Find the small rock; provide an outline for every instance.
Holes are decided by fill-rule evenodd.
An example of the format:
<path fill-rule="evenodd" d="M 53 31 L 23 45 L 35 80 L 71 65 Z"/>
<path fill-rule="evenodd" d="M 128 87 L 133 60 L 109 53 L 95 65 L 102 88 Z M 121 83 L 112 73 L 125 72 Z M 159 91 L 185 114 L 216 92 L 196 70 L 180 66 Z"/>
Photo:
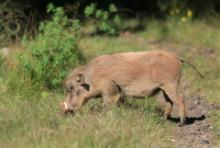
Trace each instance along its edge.
<path fill-rule="evenodd" d="M 175 141 L 177 140 L 173 137 L 170 137 L 169 140 L 173 143 L 177 142 Z"/>
<path fill-rule="evenodd" d="M 194 101 L 195 106 L 196 105 L 199 105 L 200 104 L 199 100 L 198 100 Z"/>
<path fill-rule="evenodd" d="M 210 125 L 209 126 L 208 128 L 211 130 L 215 128 L 214 127 Z"/>
<path fill-rule="evenodd" d="M 132 34 L 128 31 L 124 31 L 126 32 L 122 32 L 121 31 L 120 36 L 122 36 L 126 37 L 131 35 Z"/>
<path fill-rule="evenodd" d="M 216 51 L 212 48 L 206 48 L 205 51 L 205 53 L 210 54 L 212 54 Z"/>
<path fill-rule="evenodd" d="M 203 112 L 202 110 L 202 114 L 206 114 L 208 112 L 204 110 Z"/>
<path fill-rule="evenodd" d="M 209 140 L 205 139 L 200 142 L 203 144 L 209 144 Z"/>
<path fill-rule="evenodd" d="M 7 56 L 10 54 L 12 49 L 7 47 L 4 47 L 6 48 L 2 48 L 0 51 L 0 54 L 6 57 Z"/>
<path fill-rule="evenodd" d="M 203 135 L 200 137 L 205 138 L 207 137 L 207 135 Z"/>

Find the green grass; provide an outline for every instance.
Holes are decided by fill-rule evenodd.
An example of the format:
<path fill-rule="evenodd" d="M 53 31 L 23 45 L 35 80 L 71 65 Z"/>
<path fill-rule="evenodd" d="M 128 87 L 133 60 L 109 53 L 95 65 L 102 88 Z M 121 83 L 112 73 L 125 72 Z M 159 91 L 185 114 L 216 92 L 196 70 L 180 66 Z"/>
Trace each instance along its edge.
<path fill-rule="evenodd" d="M 178 126 L 164 120 L 157 111 L 158 105 L 153 98 L 146 100 L 129 100 L 133 107 L 123 106 L 119 108 L 108 109 L 101 109 L 99 100 L 92 100 L 77 114 L 73 117 L 61 117 L 58 113 L 58 104 L 63 100 L 63 96 L 62 92 L 51 92 L 40 88 L 33 87 L 28 83 L 23 81 L 23 77 L 14 74 L 13 71 L 20 66 L 7 66 L 1 67 L 0 80 L 0 147 L 96 147 L 155 147 L 159 146 L 164 147 L 170 147 L 172 144 L 169 139 L 172 135 L 172 127 Z M 79 46 L 82 53 L 88 61 L 99 55 L 119 52 L 161 49 L 167 49 L 176 50 L 180 55 L 196 65 L 201 72 L 205 75 L 206 79 L 200 79 L 196 73 L 188 66 L 184 66 L 184 80 L 191 82 L 192 91 L 199 90 L 207 101 L 213 103 L 220 103 L 220 57 L 220 46 L 219 42 L 220 38 L 220 30 L 217 26 L 220 21 L 212 21 L 207 23 L 206 21 L 182 22 L 178 22 L 171 20 L 163 21 L 148 20 L 144 22 L 145 30 L 127 35 L 118 37 L 98 36 L 84 37 L 79 40 Z M 211 117 L 215 129 L 220 129 L 220 114 L 217 110 Z M 127 25 L 135 26 L 138 22 L 135 20 L 129 20 Z M 213 49 L 215 54 L 206 53 L 207 49 Z M 16 64 L 17 61 L 11 61 Z M 154 44 L 150 43 L 157 42 Z"/>
<path fill-rule="evenodd" d="M 131 101 L 134 107 L 128 107 L 114 108 L 112 109 L 99 111 L 100 107 L 99 101 L 95 100 L 91 100 L 83 109 L 81 112 L 72 117 L 62 117 L 58 114 L 57 105 L 63 95 L 53 95 L 56 93 L 45 93 L 37 94 L 32 92 L 23 96 L 19 96 L 15 95 L 11 96 L 5 95 L 1 97 L 0 116 L 0 146 L 5 147 L 101 147 L 144 147 L 147 145 L 151 147 L 157 145 L 169 145 L 167 128 L 169 127 L 156 111 L 156 106 L 153 99 L 146 101 L 145 100 Z M 153 140 L 158 139 L 158 142 Z"/>

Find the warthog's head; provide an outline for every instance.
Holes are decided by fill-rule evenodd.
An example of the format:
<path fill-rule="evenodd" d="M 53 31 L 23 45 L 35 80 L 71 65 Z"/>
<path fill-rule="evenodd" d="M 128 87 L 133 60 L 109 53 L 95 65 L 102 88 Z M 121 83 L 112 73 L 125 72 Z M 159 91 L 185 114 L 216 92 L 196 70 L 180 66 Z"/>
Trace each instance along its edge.
<path fill-rule="evenodd" d="M 88 93 L 88 88 L 86 87 L 84 83 L 84 79 L 82 74 L 73 74 L 75 75 L 71 75 L 64 83 L 65 87 L 65 98 L 64 102 L 60 103 L 60 112 L 62 115 L 66 113 L 73 113 L 79 109 L 80 109 L 83 104 L 84 104 L 83 96 L 87 91 Z"/>

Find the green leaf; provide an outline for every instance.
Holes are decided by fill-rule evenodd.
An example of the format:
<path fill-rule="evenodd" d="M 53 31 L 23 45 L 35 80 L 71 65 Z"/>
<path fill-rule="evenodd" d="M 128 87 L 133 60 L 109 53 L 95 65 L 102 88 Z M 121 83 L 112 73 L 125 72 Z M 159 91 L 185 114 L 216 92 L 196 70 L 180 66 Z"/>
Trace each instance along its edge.
<path fill-rule="evenodd" d="M 115 15 L 114 19 L 113 20 L 114 23 L 119 24 L 121 23 L 121 17 L 119 15 Z"/>
<path fill-rule="evenodd" d="M 113 4 L 110 4 L 109 7 L 109 11 L 112 12 L 117 12 L 118 11 L 117 7 Z"/>
<path fill-rule="evenodd" d="M 49 3 L 47 9 L 48 14 L 49 12 L 53 12 L 55 8 L 55 6 L 51 3 Z"/>
<path fill-rule="evenodd" d="M 84 13 L 87 17 L 93 15 L 96 9 L 96 4 L 93 3 L 91 4 L 85 8 Z"/>

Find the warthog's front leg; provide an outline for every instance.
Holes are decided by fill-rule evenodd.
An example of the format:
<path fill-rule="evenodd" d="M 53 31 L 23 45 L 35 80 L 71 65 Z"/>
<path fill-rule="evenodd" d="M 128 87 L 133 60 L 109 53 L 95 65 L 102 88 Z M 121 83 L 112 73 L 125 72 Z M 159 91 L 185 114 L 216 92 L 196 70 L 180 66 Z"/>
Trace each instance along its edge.
<path fill-rule="evenodd" d="M 101 88 L 101 93 L 103 100 L 103 104 L 104 106 L 115 105 L 119 105 L 124 102 L 124 97 L 121 93 L 119 86 L 112 80 L 105 80 L 101 83 L 102 89 Z"/>

